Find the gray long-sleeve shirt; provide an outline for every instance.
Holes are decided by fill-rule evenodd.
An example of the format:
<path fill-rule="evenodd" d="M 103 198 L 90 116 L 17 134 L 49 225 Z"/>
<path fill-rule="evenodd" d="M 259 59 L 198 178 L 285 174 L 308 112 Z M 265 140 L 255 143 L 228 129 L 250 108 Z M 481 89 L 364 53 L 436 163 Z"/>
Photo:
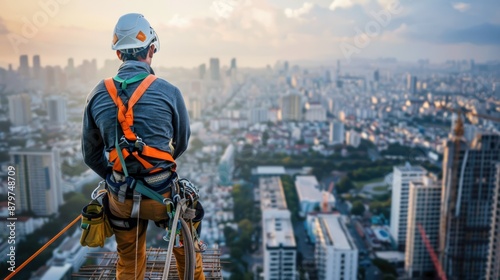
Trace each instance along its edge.
<path fill-rule="evenodd" d="M 134 132 L 149 146 L 172 153 L 169 144 L 171 140 L 174 148 L 173 155 L 174 159 L 178 158 L 187 148 L 190 135 L 189 116 L 182 96 L 179 89 L 159 77 L 151 85 L 133 108 L 134 116 Z M 82 150 L 84 161 L 90 168 L 103 178 L 111 171 L 111 166 L 105 153 L 114 149 L 115 139 L 115 128 L 117 124 L 117 108 L 107 91 L 102 80 L 91 92 L 88 97 L 83 119 L 82 144 Z M 136 61 L 126 61 L 120 66 L 117 76 L 123 79 L 129 79 L 141 73 L 154 73 L 148 64 Z M 150 172 L 131 156 L 126 161 L 127 169 L 130 174 L 144 174 Z M 120 84 L 115 81 L 115 85 L 121 98 L 125 104 L 140 83 L 138 82 L 128 85 L 127 90 L 122 90 Z M 149 158 L 149 162 L 156 168 L 168 168 L 172 163 Z M 119 140 L 123 134 L 120 126 L 118 129 Z"/>

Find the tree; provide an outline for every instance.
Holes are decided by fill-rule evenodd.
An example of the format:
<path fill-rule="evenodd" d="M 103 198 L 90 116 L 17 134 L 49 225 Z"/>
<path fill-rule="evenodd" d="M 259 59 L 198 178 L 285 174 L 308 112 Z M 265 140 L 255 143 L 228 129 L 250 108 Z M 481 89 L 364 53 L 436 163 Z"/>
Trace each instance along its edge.
<path fill-rule="evenodd" d="M 397 272 L 395 267 L 389 262 L 383 259 L 377 258 L 373 260 L 372 263 L 380 269 L 383 274 L 387 274 L 395 276 L 397 276 Z"/>
<path fill-rule="evenodd" d="M 365 211 L 365 207 L 363 203 L 360 201 L 355 201 L 352 206 L 351 213 L 351 214 L 359 216 L 361 216 L 363 215 Z"/>
<path fill-rule="evenodd" d="M 348 192 L 355 187 L 351 180 L 347 177 L 343 177 L 336 186 L 336 189 L 339 194 L 340 194 Z"/>

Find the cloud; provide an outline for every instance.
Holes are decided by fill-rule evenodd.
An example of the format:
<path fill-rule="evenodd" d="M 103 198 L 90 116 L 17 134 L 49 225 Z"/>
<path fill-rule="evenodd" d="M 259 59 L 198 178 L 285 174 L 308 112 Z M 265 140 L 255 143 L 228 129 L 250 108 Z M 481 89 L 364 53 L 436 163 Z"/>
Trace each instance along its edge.
<path fill-rule="evenodd" d="M 443 33 L 440 39 L 442 43 L 452 44 L 461 43 L 468 43 L 476 45 L 500 45 L 500 25 L 497 25 L 489 23 L 483 23 L 485 24 L 476 25 L 471 27 L 460 29 L 454 30 L 450 30 Z"/>
<path fill-rule="evenodd" d="M 455 10 L 462 12 L 462 13 L 465 12 L 470 9 L 470 4 L 461 2 L 456 2 L 458 3 L 453 3 L 452 6 Z"/>
<path fill-rule="evenodd" d="M 190 21 L 188 18 L 182 17 L 177 14 L 176 14 L 168 21 L 168 25 L 170 26 L 182 28 L 186 27 L 190 25 Z"/>
<path fill-rule="evenodd" d="M 229 18 L 235 9 L 237 2 L 232 0 L 218 0 L 211 3 L 210 10 L 214 11 L 217 15 L 218 17 L 223 18 Z"/>
<path fill-rule="evenodd" d="M 4 35 L 9 33 L 9 31 L 3 19 L 1 17 L 0 20 L 0 35 Z"/>
<path fill-rule="evenodd" d="M 368 0 L 335 0 L 330 4 L 329 9 L 333 11 L 334 11 L 339 8 L 343 9 L 347 9 L 352 7 L 355 5 L 364 5 L 368 3 L 370 1 Z"/>
<path fill-rule="evenodd" d="M 312 9 L 314 6 L 314 4 L 309 2 L 305 2 L 300 8 L 296 9 L 286 8 L 284 12 L 287 18 L 300 18 L 304 15 L 308 14 Z"/>

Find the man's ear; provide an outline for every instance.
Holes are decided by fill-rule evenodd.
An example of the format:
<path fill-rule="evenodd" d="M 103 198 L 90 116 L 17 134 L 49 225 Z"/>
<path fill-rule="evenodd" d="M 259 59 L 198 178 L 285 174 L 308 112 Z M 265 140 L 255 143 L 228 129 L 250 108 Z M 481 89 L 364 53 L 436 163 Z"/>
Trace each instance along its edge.
<path fill-rule="evenodd" d="M 149 49 L 148 54 L 149 57 L 152 58 L 153 58 L 153 54 L 155 53 L 155 46 L 152 44 Z"/>
<path fill-rule="evenodd" d="M 121 60 L 121 52 L 118 50 L 116 50 L 116 54 L 119 59 Z"/>

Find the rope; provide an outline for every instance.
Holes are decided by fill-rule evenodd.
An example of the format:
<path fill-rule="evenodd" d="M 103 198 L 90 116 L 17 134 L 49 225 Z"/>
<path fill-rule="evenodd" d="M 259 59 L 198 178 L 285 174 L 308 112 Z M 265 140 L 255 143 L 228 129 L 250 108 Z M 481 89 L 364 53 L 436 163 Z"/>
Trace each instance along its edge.
<path fill-rule="evenodd" d="M 171 261 L 172 251 L 173 253 L 173 247 L 175 240 L 177 227 L 177 223 L 180 215 L 181 210 L 181 206 L 179 201 L 176 207 L 174 219 L 172 224 L 172 228 L 168 229 L 170 230 L 170 240 L 168 246 L 166 260 L 162 278 L 162 280 L 166 280 L 168 277 L 169 273 L 169 269 Z"/>
<path fill-rule="evenodd" d="M 81 214 L 76 218 L 69 224 L 51 239 L 36 252 L 25 261 L 13 272 L 7 276 L 4 280 L 8 280 L 12 278 L 14 276 L 33 260 L 35 258 L 49 246 L 57 239 L 79 221 L 81 220 Z"/>

